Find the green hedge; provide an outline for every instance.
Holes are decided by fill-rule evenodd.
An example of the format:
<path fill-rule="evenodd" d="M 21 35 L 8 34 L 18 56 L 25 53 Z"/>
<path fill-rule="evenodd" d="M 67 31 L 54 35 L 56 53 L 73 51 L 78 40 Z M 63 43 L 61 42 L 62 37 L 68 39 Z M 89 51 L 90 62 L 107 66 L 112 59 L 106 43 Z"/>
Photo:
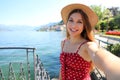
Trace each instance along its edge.
<path fill-rule="evenodd" d="M 107 50 L 114 54 L 115 55 L 120 57 L 120 44 L 119 43 L 117 44 L 109 45 L 107 46 Z"/>

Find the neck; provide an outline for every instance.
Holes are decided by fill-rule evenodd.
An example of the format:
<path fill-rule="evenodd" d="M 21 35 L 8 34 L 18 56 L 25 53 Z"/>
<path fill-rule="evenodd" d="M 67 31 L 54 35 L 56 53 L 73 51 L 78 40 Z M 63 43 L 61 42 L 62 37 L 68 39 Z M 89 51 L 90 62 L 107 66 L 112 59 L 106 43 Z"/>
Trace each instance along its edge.
<path fill-rule="evenodd" d="M 83 38 L 79 36 L 80 37 L 71 37 L 70 39 L 70 43 L 74 44 L 77 43 L 82 42 L 84 39 Z"/>

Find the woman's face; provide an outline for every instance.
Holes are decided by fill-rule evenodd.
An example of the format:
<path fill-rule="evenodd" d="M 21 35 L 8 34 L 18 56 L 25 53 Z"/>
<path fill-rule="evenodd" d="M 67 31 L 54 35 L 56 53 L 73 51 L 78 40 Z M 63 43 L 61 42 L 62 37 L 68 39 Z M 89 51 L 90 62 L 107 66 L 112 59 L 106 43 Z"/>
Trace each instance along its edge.
<path fill-rule="evenodd" d="M 76 37 L 80 36 L 80 35 L 82 32 L 84 28 L 82 16 L 80 13 L 75 13 L 71 14 L 68 20 L 67 25 L 67 30 L 70 35 L 70 37 Z"/>

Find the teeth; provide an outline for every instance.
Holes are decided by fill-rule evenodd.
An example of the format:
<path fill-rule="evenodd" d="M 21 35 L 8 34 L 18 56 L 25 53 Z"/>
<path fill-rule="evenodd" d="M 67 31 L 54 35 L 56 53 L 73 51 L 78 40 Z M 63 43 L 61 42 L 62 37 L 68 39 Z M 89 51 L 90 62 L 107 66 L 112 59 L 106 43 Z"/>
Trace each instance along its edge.
<path fill-rule="evenodd" d="M 72 29 L 70 30 L 74 32 L 78 30 Z"/>

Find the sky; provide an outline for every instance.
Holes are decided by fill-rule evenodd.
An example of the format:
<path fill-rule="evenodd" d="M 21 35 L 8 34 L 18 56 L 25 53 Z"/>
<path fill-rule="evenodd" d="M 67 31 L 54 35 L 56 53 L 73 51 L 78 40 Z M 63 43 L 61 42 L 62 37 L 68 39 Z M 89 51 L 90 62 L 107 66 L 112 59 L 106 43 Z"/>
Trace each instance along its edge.
<path fill-rule="evenodd" d="M 97 6 L 101 5 L 101 6 L 106 8 L 111 7 L 120 7 L 120 0 L 108 0 L 110 1 L 106 0 L 0 0 L 0 24 L 11 25 L 22 25 L 37 26 L 46 24 L 54 22 L 58 22 L 61 21 L 61 17 L 60 12 L 63 7 L 69 4 L 74 3 L 81 3 L 89 6 L 92 5 L 99 5 Z"/>

